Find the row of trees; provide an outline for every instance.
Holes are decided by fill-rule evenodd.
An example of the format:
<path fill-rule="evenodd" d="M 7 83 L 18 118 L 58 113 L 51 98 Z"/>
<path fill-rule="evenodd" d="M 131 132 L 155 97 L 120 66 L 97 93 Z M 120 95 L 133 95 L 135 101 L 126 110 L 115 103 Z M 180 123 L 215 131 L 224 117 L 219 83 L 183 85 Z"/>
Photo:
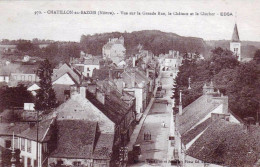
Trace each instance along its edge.
<path fill-rule="evenodd" d="M 31 40 L 26 40 L 20 39 L 16 40 L 2 39 L 0 43 L 0 44 L 7 45 L 16 45 L 22 42 L 23 41 L 29 41 Z M 41 39 L 43 40 L 36 38 L 35 38 L 30 41 L 34 44 L 49 44 L 54 42 L 53 40 L 49 40 Z"/>
<path fill-rule="evenodd" d="M 260 66 L 259 62 L 260 50 L 257 51 L 253 60 L 249 62 L 245 63 L 238 62 L 238 60 L 233 55 L 231 51 L 220 48 L 215 48 L 217 49 L 212 50 L 212 54 L 210 58 L 206 60 L 188 59 L 184 59 L 183 63 L 175 80 L 175 92 L 173 96 L 176 100 L 177 106 L 179 102 L 179 90 L 182 90 L 183 94 L 183 103 L 184 107 L 191 103 L 200 96 L 202 95 L 202 88 L 204 84 L 213 81 L 215 88 L 225 95 L 229 96 L 229 106 L 232 111 L 236 114 L 242 118 L 248 117 L 249 116 L 256 117 L 256 113 L 259 108 L 259 101 L 260 97 L 259 90 L 260 76 Z M 191 78 L 191 90 L 188 89 L 188 78 Z"/>
<path fill-rule="evenodd" d="M 207 49 L 203 40 L 203 39 L 199 38 L 187 37 L 183 37 L 173 33 L 167 33 L 156 30 L 145 30 L 143 31 L 136 31 L 131 33 L 123 32 L 125 33 L 116 32 L 99 34 L 91 35 L 82 35 L 80 42 L 81 49 L 90 54 L 97 55 L 102 55 L 102 47 L 107 43 L 109 38 L 118 38 L 122 35 L 124 38 L 127 56 L 131 55 L 136 53 L 138 44 L 143 45 L 143 49 L 150 50 L 156 55 L 163 53 L 168 53 L 171 49 L 177 50 L 181 52 L 193 52 L 198 51 L 203 54 Z"/>
<path fill-rule="evenodd" d="M 63 62 L 69 62 L 71 56 L 72 57 L 79 57 L 80 55 L 80 46 L 78 43 L 74 42 L 55 42 L 47 43 L 45 47 L 40 47 L 39 43 L 38 43 L 34 41 L 26 40 L 20 40 L 15 43 L 16 45 L 16 49 L 17 49 L 13 54 L 17 56 L 21 56 L 28 55 L 34 57 L 36 56 L 44 59 L 48 59 L 55 65 L 62 61 Z"/>

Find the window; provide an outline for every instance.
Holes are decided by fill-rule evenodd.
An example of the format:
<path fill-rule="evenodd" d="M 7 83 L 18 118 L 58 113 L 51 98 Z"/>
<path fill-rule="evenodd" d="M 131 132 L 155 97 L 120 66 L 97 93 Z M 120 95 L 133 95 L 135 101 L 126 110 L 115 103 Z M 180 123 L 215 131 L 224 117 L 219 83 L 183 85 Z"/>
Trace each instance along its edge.
<path fill-rule="evenodd" d="M 43 143 L 43 152 L 46 153 L 48 152 L 47 143 Z"/>
<path fill-rule="evenodd" d="M 81 164 L 81 162 L 79 161 L 74 161 L 73 164 L 75 166 L 80 166 Z"/>
<path fill-rule="evenodd" d="M 20 157 L 22 158 L 21 161 L 22 165 L 24 162 L 25 157 L 24 156 Z"/>
<path fill-rule="evenodd" d="M 25 151 L 25 139 L 22 138 L 21 141 L 21 150 L 24 151 Z"/>
<path fill-rule="evenodd" d="M 23 74 L 21 77 L 22 82 L 23 81 L 25 81 L 25 76 Z"/>
<path fill-rule="evenodd" d="M 32 76 L 30 74 L 28 77 L 28 81 L 32 81 Z"/>
<path fill-rule="evenodd" d="M 57 166 L 59 166 L 63 164 L 63 161 L 60 159 L 58 159 L 57 162 Z"/>
<path fill-rule="evenodd" d="M 34 167 L 38 166 L 37 165 L 37 161 L 35 159 L 34 161 Z"/>
<path fill-rule="evenodd" d="M 6 140 L 5 143 L 5 148 L 11 148 L 11 140 Z"/>
<path fill-rule="evenodd" d="M 27 152 L 31 153 L 31 141 L 29 140 L 27 140 Z"/>
<path fill-rule="evenodd" d="M 30 167 L 31 165 L 31 159 L 29 157 L 27 160 L 27 167 Z"/>

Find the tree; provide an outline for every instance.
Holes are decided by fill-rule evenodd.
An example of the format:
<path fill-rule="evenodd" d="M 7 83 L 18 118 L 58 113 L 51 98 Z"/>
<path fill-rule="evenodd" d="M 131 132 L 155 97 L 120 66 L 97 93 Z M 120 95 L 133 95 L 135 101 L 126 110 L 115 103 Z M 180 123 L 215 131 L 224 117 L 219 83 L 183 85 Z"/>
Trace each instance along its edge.
<path fill-rule="evenodd" d="M 53 73 L 53 69 L 52 69 L 51 65 L 47 59 L 41 63 L 41 64 L 38 70 L 38 75 L 40 79 L 39 86 L 40 88 L 37 93 L 36 98 L 35 109 L 37 110 L 44 111 L 49 110 L 56 107 L 57 105 L 56 96 L 54 91 L 52 87 L 52 84 L 51 77 Z"/>
<path fill-rule="evenodd" d="M 255 60 L 257 64 L 260 64 L 260 49 L 259 49 L 255 52 L 253 60 Z"/>
<path fill-rule="evenodd" d="M 34 100 L 34 98 L 31 92 L 27 91 L 27 88 L 23 85 L 21 84 L 16 87 L 4 87 L 0 88 L 0 110 L 3 109 L 9 109 L 13 107 L 23 107 L 24 103 L 32 103 Z"/>
<path fill-rule="evenodd" d="M 258 92 L 259 92 L 260 74 L 259 69 L 259 65 L 257 64 L 253 61 L 252 61 L 248 63 L 243 63 L 238 67 L 236 72 L 236 76 L 233 82 L 233 85 L 228 88 L 227 90 L 227 94 L 229 97 L 231 110 L 239 115 L 243 118 L 244 117 L 252 116 L 256 118 L 256 113 L 259 107 L 259 100 L 260 96 Z"/>
<path fill-rule="evenodd" d="M 34 44 L 32 43 L 30 42 L 32 41 L 26 40 L 19 40 L 18 44 L 16 45 L 18 46 L 16 46 L 19 51 L 27 52 L 28 51 L 36 49 L 35 48 Z"/>

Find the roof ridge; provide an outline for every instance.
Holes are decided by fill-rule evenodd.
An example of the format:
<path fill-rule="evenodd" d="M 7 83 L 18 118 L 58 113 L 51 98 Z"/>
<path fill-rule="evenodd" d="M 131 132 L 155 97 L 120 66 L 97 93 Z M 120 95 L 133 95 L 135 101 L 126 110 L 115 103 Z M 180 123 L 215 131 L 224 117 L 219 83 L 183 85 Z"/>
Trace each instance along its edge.
<path fill-rule="evenodd" d="M 95 142 L 97 133 L 97 128 L 98 122 L 97 121 L 93 121 L 95 122 L 95 126 L 94 124 L 95 128 L 94 139 L 92 142 L 91 147 L 92 145 L 92 149 L 91 156 L 93 157 L 94 152 L 95 148 L 94 144 L 95 146 Z"/>
<path fill-rule="evenodd" d="M 190 108 L 191 108 L 191 106 L 196 104 L 196 102 L 202 99 L 203 97 L 204 99 L 204 95 L 201 95 L 201 96 L 187 106 L 183 109 L 184 113 L 183 111 L 183 115 L 185 112 L 186 111 Z"/>
<path fill-rule="evenodd" d="M 42 142 L 44 140 L 50 128 L 52 123 L 53 123 L 54 119 L 53 117 L 52 120 L 49 125 L 46 131 L 41 140 Z"/>

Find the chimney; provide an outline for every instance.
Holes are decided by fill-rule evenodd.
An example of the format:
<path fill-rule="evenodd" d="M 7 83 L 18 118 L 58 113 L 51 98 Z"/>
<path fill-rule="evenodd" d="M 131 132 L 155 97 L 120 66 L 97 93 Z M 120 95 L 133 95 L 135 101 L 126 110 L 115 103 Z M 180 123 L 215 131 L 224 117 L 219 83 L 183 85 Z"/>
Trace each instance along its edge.
<path fill-rule="evenodd" d="M 254 121 L 255 121 L 253 117 L 248 117 L 244 118 L 244 128 L 247 133 L 251 134 L 252 130 L 251 132 L 252 129 L 251 128 L 251 123 L 252 125 Z"/>
<path fill-rule="evenodd" d="M 113 70 L 109 69 L 109 80 L 112 81 L 113 80 L 112 75 L 112 71 Z"/>
<path fill-rule="evenodd" d="M 228 114 L 228 96 L 224 96 L 222 97 L 223 101 L 223 113 Z"/>
<path fill-rule="evenodd" d="M 179 107 L 179 115 L 182 115 L 182 90 L 180 90 L 180 94 Z"/>
<path fill-rule="evenodd" d="M 212 80 L 211 80 L 209 88 L 210 90 L 209 91 L 210 93 L 214 93 L 214 86 Z"/>
<path fill-rule="evenodd" d="M 204 95 L 208 93 L 208 85 L 207 87 L 206 82 L 203 87 L 203 93 Z"/>
<path fill-rule="evenodd" d="M 78 89 L 76 85 L 72 85 L 71 87 L 70 85 L 70 95 L 71 93 L 70 97 L 71 96 L 78 93 Z"/>
<path fill-rule="evenodd" d="M 80 86 L 80 95 L 85 98 L 86 98 L 86 87 L 82 86 Z"/>
<path fill-rule="evenodd" d="M 133 63 L 132 61 L 133 64 L 133 67 L 135 67 L 135 62 L 136 64 L 135 60 L 136 62 L 136 58 L 137 57 L 133 56 L 133 61 L 132 59 Z"/>
<path fill-rule="evenodd" d="M 105 104 L 105 93 L 101 92 L 98 90 L 97 89 L 96 98 L 97 100 L 103 104 Z"/>
<path fill-rule="evenodd" d="M 111 93 L 111 87 L 112 86 L 108 85 L 107 89 L 107 93 L 110 97 Z"/>
<path fill-rule="evenodd" d="M 135 86 L 135 74 L 136 76 L 135 71 L 132 71 L 131 74 L 131 87 L 134 88 Z"/>
<path fill-rule="evenodd" d="M 82 84 L 84 80 L 84 76 L 82 71 L 80 77 L 80 84 Z"/>
<path fill-rule="evenodd" d="M 150 70 L 146 69 L 146 77 L 149 78 L 149 71 Z"/>

